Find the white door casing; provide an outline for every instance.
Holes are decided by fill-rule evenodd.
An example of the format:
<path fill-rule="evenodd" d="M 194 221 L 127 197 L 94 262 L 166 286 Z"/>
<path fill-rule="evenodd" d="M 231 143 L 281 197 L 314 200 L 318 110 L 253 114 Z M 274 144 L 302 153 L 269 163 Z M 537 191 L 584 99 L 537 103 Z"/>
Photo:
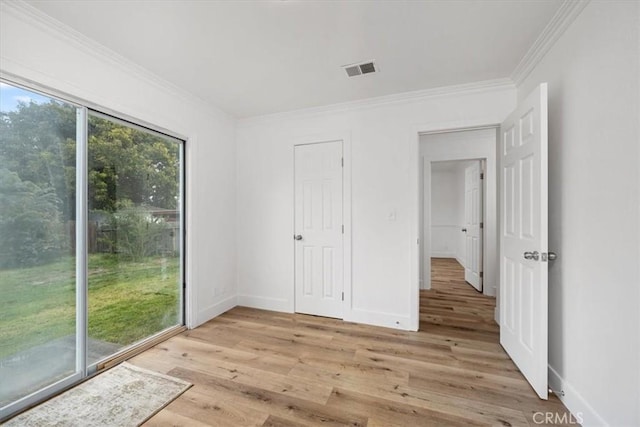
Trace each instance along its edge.
<path fill-rule="evenodd" d="M 463 230 L 465 234 L 465 281 L 472 285 L 476 290 L 482 292 L 482 249 L 483 245 L 482 214 L 483 210 L 482 203 L 482 184 L 481 175 L 482 171 L 480 161 L 475 161 L 472 165 L 465 168 L 464 201 L 465 226 Z"/>
<path fill-rule="evenodd" d="M 548 398 L 548 264 L 547 260 L 548 246 L 547 127 L 547 86 L 544 82 L 530 94 L 502 124 L 499 153 L 500 169 L 500 342 L 542 400 Z"/>
<path fill-rule="evenodd" d="M 295 312 L 338 318 L 343 318 L 343 159 L 343 141 L 334 141 L 312 144 L 296 145 L 294 149 L 295 191 L 294 197 L 295 290 Z"/>

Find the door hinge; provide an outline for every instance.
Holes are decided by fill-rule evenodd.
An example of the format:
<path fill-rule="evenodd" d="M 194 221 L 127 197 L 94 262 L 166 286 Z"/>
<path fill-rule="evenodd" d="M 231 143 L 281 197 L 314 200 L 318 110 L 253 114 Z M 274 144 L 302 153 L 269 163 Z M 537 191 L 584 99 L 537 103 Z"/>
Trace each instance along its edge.
<path fill-rule="evenodd" d="M 342 292 L 342 301 L 344 301 L 344 292 Z"/>
<path fill-rule="evenodd" d="M 483 272 L 480 272 L 479 275 L 480 278 L 483 278 Z"/>
<path fill-rule="evenodd" d="M 342 234 L 344 234 L 344 225 L 342 225 Z"/>
<path fill-rule="evenodd" d="M 483 229 L 484 228 L 484 224 L 482 221 L 480 224 L 480 228 Z"/>
<path fill-rule="evenodd" d="M 480 173 L 480 178 L 481 180 L 484 179 L 484 173 Z"/>
<path fill-rule="evenodd" d="M 341 166 L 344 167 L 344 158 L 341 158 Z"/>

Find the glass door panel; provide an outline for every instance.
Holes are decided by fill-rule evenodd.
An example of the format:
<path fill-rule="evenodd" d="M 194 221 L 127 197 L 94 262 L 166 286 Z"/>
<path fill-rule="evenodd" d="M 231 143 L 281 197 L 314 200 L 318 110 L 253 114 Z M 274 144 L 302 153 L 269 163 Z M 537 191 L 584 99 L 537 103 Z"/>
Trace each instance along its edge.
<path fill-rule="evenodd" d="M 76 303 L 75 210 L 76 138 L 77 111 L 76 107 L 49 97 L 4 83 L 0 83 L 0 409 L 0 419 L 22 399 L 77 373 L 82 369 L 77 360 L 76 335 Z"/>
<path fill-rule="evenodd" d="M 181 165 L 182 141 L 97 113 L 90 112 L 88 127 L 88 181 L 89 187 L 88 260 L 88 364 L 92 365 L 138 342 L 174 326 L 182 324 L 182 288 Z"/>

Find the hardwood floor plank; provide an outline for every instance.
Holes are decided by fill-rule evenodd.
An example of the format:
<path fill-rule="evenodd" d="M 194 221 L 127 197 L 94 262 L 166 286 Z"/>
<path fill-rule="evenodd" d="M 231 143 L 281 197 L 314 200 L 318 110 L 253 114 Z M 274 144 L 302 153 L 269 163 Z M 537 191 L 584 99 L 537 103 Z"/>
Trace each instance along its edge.
<path fill-rule="evenodd" d="M 189 369 L 232 381 L 261 388 L 265 390 L 288 394 L 318 403 L 325 403 L 331 394 L 332 387 L 318 384 L 302 384 L 293 380 L 288 376 L 220 359 L 212 360 L 201 354 L 192 352 L 180 354 L 172 353 L 163 355 L 163 359 L 169 357 L 173 364 L 165 373 L 176 367 L 188 365 Z"/>
<path fill-rule="evenodd" d="M 353 391 L 341 389 L 335 389 L 326 405 L 330 408 L 334 408 L 338 410 L 348 410 L 356 413 L 364 417 L 373 417 L 381 425 L 403 427 L 408 426 L 431 425 L 444 427 L 465 425 L 470 426 L 481 426 L 486 424 L 462 417 L 447 414 L 408 404 L 388 401 L 388 400 Z"/>
<path fill-rule="evenodd" d="M 389 404 L 408 404 L 438 413 L 443 417 L 447 416 L 464 418 L 470 420 L 477 420 L 484 424 L 504 424 L 505 422 L 514 426 L 524 426 L 528 425 L 524 416 L 520 410 L 514 410 L 495 403 L 488 403 L 459 396 L 442 394 L 439 390 L 421 388 L 408 386 L 400 382 L 367 379 L 367 378 L 348 375 L 329 374 L 317 368 L 308 368 L 297 368 L 292 369 L 291 375 L 326 384 L 335 384 L 336 388 L 365 394 L 369 396 L 384 400 Z"/>
<path fill-rule="evenodd" d="M 150 427 L 206 427 L 210 426 L 210 424 L 193 419 L 183 415 L 168 408 L 166 408 L 155 415 L 145 423 L 145 426 Z"/>
<path fill-rule="evenodd" d="M 482 425 L 519 426 L 536 425 L 533 416 L 538 412 L 569 413 L 553 394 L 548 401 L 540 400 L 499 344 L 499 328 L 494 319 L 495 299 L 482 295 L 464 281 L 464 271 L 455 260 L 434 259 L 432 263 L 432 290 L 420 292 L 420 332 L 412 332 L 355 324 L 334 319 L 237 307 L 194 330 L 187 331 L 133 358 L 130 363 L 191 381 L 194 386 L 148 421 L 145 425 L 220 426 L 266 426 L 365 425 L 370 427 L 407 426 L 465 426 Z"/>
<path fill-rule="evenodd" d="M 356 415 L 347 410 L 343 411 L 331 410 L 325 406 L 291 396 L 287 396 L 255 387 L 217 378 L 210 375 L 182 368 L 172 369 L 168 374 L 193 383 L 199 386 L 200 390 L 211 396 L 219 396 L 222 392 L 227 396 L 232 397 L 234 402 L 238 402 L 246 406 L 273 414 L 286 419 L 292 419 L 303 423 L 320 424 L 327 426 L 366 426 L 367 419 Z"/>
<path fill-rule="evenodd" d="M 166 409 L 183 415 L 189 419 L 185 421 L 191 423 L 194 421 L 201 424 L 213 426 L 261 426 L 268 417 L 268 413 L 242 404 L 225 396 L 214 396 L 203 393 L 192 388 L 186 392 L 178 399 L 168 405 Z"/>
<path fill-rule="evenodd" d="M 190 353 L 199 355 L 204 360 L 225 360 L 247 366 L 275 373 L 286 374 L 297 363 L 297 359 L 284 356 L 268 356 L 262 355 L 227 347 L 219 346 L 213 343 L 205 343 L 187 339 L 178 335 L 175 340 L 169 340 L 153 348 L 170 353 L 184 354 L 187 358 Z"/>
<path fill-rule="evenodd" d="M 286 419 L 272 415 L 271 414 L 262 426 L 265 427 L 303 427 L 308 424 L 305 424 Z"/>
<path fill-rule="evenodd" d="M 293 359 L 308 355 L 316 355 L 326 360 L 339 361 L 355 357 L 355 350 L 342 346 L 324 342 L 308 343 L 302 342 L 297 339 L 284 340 L 261 336 L 255 336 L 245 340 L 241 341 L 233 347 L 241 350 L 253 352 L 257 354 L 261 354 L 279 357 L 284 356 Z"/>

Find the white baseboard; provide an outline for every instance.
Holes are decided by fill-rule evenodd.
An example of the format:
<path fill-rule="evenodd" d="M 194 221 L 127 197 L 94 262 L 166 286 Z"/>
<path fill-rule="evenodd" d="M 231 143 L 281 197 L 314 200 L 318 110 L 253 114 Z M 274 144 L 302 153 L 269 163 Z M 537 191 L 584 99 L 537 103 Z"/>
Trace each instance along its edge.
<path fill-rule="evenodd" d="M 410 325 L 410 318 L 407 316 L 398 315 L 389 313 L 375 312 L 358 309 L 345 310 L 344 321 L 348 321 L 358 323 L 384 327 L 403 330 L 413 330 Z"/>
<path fill-rule="evenodd" d="M 195 327 L 194 328 L 208 321 L 237 306 L 237 297 L 234 295 L 228 297 L 223 300 L 203 309 L 198 311 L 196 317 L 196 324 L 192 326 Z"/>
<path fill-rule="evenodd" d="M 611 425 L 605 421 L 581 395 L 550 366 L 548 368 L 549 386 L 572 414 L 576 420 L 580 422 L 583 427 L 597 426 L 602 427 Z"/>
<path fill-rule="evenodd" d="M 293 308 L 292 304 L 289 300 L 285 299 L 266 297 L 247 295 L 238 295 L 237 305 L 247 307 L 266 310 L 293 313 Z"/>
<path fill-rule="evenodd" d="M 455 254 L 453 253 L 447 252 L 431 251 L 431 257 L 434 258 L 456 258 Z"/>
<path fill-rule="evenodd" d="M 495 291 L 496 287 L 495 286 L 491 284 L 483 283 L 483 294 L 487 296 L 494 297 L 496 297 Z"/>
<path fill-rule="evenodd" d="M 409 317 L 387 313 L 374 312 L 358 309 L 346 310 L 343 319 L 345 321 L 404 330 L 411 330 L 410 325 Z M 274 311 L 290 313 L 294 312 L 293 304 L 289 300 L 285 299 L 244 295 L 237 296 L 237 305 L 241 306 Z"/>

